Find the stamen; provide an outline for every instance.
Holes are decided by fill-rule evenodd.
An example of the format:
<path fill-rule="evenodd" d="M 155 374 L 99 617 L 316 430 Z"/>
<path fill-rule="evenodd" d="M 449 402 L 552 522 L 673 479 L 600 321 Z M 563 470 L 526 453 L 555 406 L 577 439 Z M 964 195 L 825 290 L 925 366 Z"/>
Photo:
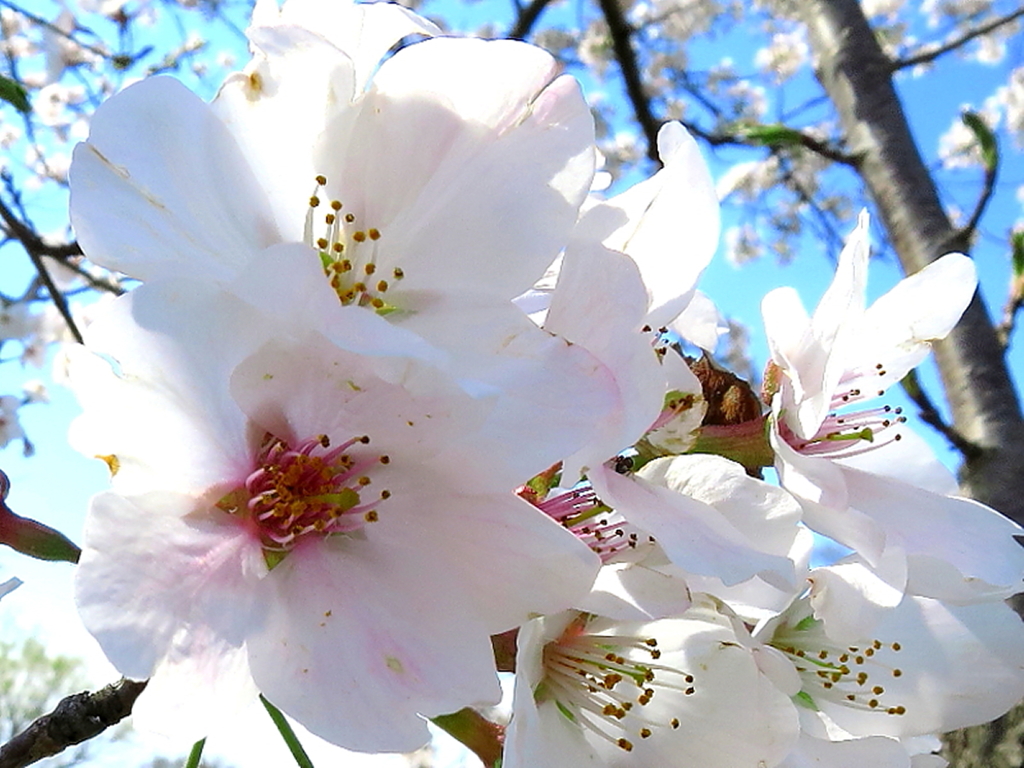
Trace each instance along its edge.
<path fill-rule="evenodd" d="M 838 647 L 824 632 L 820 621 L 808 616 L 794 626 L 781 625 L 776 630 L 769 644 L 787 656 L 799 673 L 803 686 L 797 699 L 816 707 L 819 701 L 829 701 L 860 710 L 883 712 L 890 715 L 904 715 L 907 709 L 901 704 L 890 701 L 885 688 L 887 679 L 901 677 L 903 673 L 899 667 L 893 665 L 891 655 L 902 650 L 899 642 L 887 644 L 875 639 L 865 646 Z"/>
<path fill-rule="evenodd" d="M 643 545 L 649 546 L 655 544 L 655 539 L 631 525 L 619 514 L 603 503 L 590 485 L 583 485 L 540 501 L 524 497 L 586 544 L 606 563 L 623 560 L 622 555 L 631 553 Z"/>
<path fill-rule="evenodd" d="M 370 276 L 378 270 L 378 254 L 377 244 L 383 237 L 381 230 L 375 227 L 352 229 L 347 227 L 356 221 L 356 215 L 350 212 L 340 215 L 344 203 L 334 198 L 329 203 L 330 211 L 323 218 L 324 226 L 323 235 L 314 239 L 314 211 L 321 203 L 320 190 L 328 184 L 325 176 L 319 175 L 315 178 L 317 186 L 310 197 L 304 231 L 304 242 L 318 250 L 324 272 L 342 303 L 368 307 L 382 314 L 393 312 L 398 308 L 385 300 L 383 294 L 391 287 L 387 281 L 381 280 L 374 284 L 365 283 L 341 275 L 358 271 L 361 275 Z M 391 271 L 395 282 L 404 278 L 404 271 L 396 266 Z"/>
<path fill-rule="evenodd" d="M 590 732 L 627 752 L 633 749 L 632 733 L 642 739 L 654 737 L 659 730 L 679 728 L 679 717 L 671 717 L 664 721 L 652 719 L 643 709 L 657 696 L 671 702 L 674 697 L 694 695 L 694 676 L 675 668 L 655 662 L 661 655 L 656 637 L 640 637 L 626 633 L 603 632 L 587 633 L 587 626 L 594 617 L 583 612 L 570 624 L 558 639 L 547 644 L 543 650 L 544 678 L 535 691 L 537 702 L 553 700 L 562 713 Z"/>
<path fill-rule="evenodd" d="M 215 505 L 223 511 L 248 519 L 259 533 L 265 552 L 283 554 L 292 549 L 302 537 L 310 534 L 327 535 L 353 532 L 378 519 L 377 504 L 391 495 L 387 490 L 380 491 L 379 497 L 371 500 L 364 497 L 373 481 L 372 470 L 376 465 L 389 463 L 389 457 L 351 451 L 354 447 L 369 444 L 368 436 L 354 437 L 331 449 L 329 437 L 321 435 L 294 446 L 267 433 L 254 461 L 256 467 L 238 488 L 225 495 Z"/>

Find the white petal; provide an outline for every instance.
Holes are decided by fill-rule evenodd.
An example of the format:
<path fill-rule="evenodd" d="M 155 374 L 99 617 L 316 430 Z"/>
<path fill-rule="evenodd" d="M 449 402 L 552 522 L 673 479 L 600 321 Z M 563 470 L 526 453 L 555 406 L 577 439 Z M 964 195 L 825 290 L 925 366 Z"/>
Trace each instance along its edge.
<path fill-rule="evenodd" d="M 509 299 L 530 288 L 564 246 L 593 173 L 593 128 L 591 116 L 574 80 L 554 77 L 558 67 L 549 55 L 524 43 L 443 38 L 430 40 L 405 48 L 383 64 L 363 102 L 349 142 L 343 148 L 334 141 L 330 125 L 319 146 L 319 162 L 328 179 L 330 195 L 342 201 L 361 223 L 381 231 L 380 250 L 388 268 L 401 267 L 406 275 L 394 292 L 420 290 L 486 292 Z M 517 72 L 514 82 L 504 77 L 509 70 Z"/>
<path fill-rule="evenodd" d="M 637 477 L 628 478 L 602 466 L 591 470 L 589 477 L 600 497 L 632 523 L 652 534 L 675 565 L 693 573 L 718 577 L 728 585 L 739 583 L 760 574 L 787 582 L 793 580 L 793 563 L 785 557 L 758 551 L 756 544 L 713 507 Z"/>
<path fill-rule="evenodd" d="M 823 621 L 826 633 L 839 643 L 856 642 L 871 635 L 886 611 L 898 605 L 903 598 L 907 577 L 906 554 L 899 547 L 890 547 L 885 551 L 874 570 L 855 560 L 844 561 L 832 566 L 814 568 L 808 578 L 811 584 L 810 601 L 815 617 Z"/>
<path fill-rule="evenodd" d="M 648 340 L 640 331 L 647 304 L 646 293 L 637 268 L 629 259 L 598 244 L 587 243 L 569 247 L 565 256 L 545 324 L 545 329 L 587 349 L 605 364 L 614 377 L 618 406 L 607 418 L 599 422 L 597 434 L 584 449 L 566 460 L 565 479 L 574 480 L 580 472 L 604 462 L 642 437 L 661 411 L 666 391 L 665 377 Z"/>
<path fill-rule="evenodd" d="M 944 338 L 957 323 L 973 296 L 978 281 L 973 260 L 962 254 L 955 253 L 946 255 L 905 279 L 874 303 L 865 313 L 855 336 L 850 339 L 852 347 L 848 353 L 848 367 L 874 371 L 875 364 L 884 365 L 885 375 L 868 375 L 865 386 L 881 390 L 898 381 L 929 353 L 931 341 Z"/>
<path fill-rule="evenodd" d="M 89 141 L 76 147 L 71 172 L 71 219 L 80 243 L 92 261 L 143 280 L 162 275 L 187 275 L 200 272 L 212 280 L 232 274 L 245 264 L 251 252 L 279 239 L 266 198 L 231 135 L 205 103 L 172 78 L 154 77 L 133 85 L 103 104 L 92 119 Z"/>

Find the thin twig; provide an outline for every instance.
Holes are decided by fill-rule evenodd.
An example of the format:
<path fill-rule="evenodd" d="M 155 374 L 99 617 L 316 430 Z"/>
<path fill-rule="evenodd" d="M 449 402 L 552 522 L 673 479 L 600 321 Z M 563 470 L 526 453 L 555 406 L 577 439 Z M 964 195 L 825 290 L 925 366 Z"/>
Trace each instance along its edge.
<path fill-rule="evenodd" d="M 0 6 L 3 6 L 25 17 L 35 24 L 43 27 L 54 33 L 63 37 L 75 44 L 105 59 L 113 58 L 113 53 L 80 41 L 70 33 L 63 30 L 54 24 L 30 12 L 7 0 L 0 0 Z"/>
<path fill-rule="evenodd" d="M 11 231 L 21 242 L 33 263 L 51 298 L 67 325 L 72 335 L 78 343 L 84 343 L 83 337 L 74 320 L 65 297 L 57 288 L 42 259 L 38 246 L 42 245 L 41 238 L 16 217 L 0 199 L 0 216 Z"/>
<path fill-rule="evenodd" d="M 515 24 L 508 33 L 507 37 L 511 39 L 525 40 L 531 32 L 544 9 L 550 4 L 551 0 L 533 0 L 527 6 L 520 8 Z"/>
<path fill-rule="evenodd" d="M 967 460 L 980 457 L 982 451 L 978 446 L 964 437 L 951 425 L 945 421 L 935 405 L 921 385 L 916 371 L 911 370 L 900 382 L 905 392 L 918 409 L 920 418 L 935 429 L 946 438 L 953 448 L 960 452 Z"/>
<path fill-rule="evenodd" d="M 64 698 L 51 713 L 43 716 L 0 748 L 0 768 L 22 768 L 49 756 L 55 755 L 67 748 L 92 738 L 119 722 L 130 714 L 135 701 L 148 683 L 123 679 L 94 693 L 82 692 Z"/>
<path fill-rule="evenodd" d="M 792 129 L 792 134 L 786 135 L 798 140 L 800 146 L 836 163 L 852 167 L 857 167 L 857 156 L 847 153 L 836 147 L 813 137 L 796 129 Z M 713 146 L 749 146 L 764 147 L 764 143 L 749 139 L 740 134 L 736 134 L 708 131 L 693 123 L 686 121 L 681 121 L 690 133 Z"/>
<path fill-rule="evenodd" d="M 959 231 L 957 238 L 965 243 L 969 243 L 973 234 L 977 227 L 984 212 L 994 193 L 998 172 L 998 161 L 986 166 L 982 192 L 968 221 Z"/>
<path fill-rule="evenodd" d="M 599 0 L 599 5 L 604 15 L 625 86 L 637 120 L 646 138 L 647 144 L 647 156 L 660 166 L 661 162 L 658 154 L 657 138 L 661 123 L 652 112 L 649 98 L 643 86 L 638 61 L 631 40 L 633 31 L 624 16 L 618 0 Z"/>
<path fill-rule="evenodd" d="M 943 55 L 957 49 L 973 39 L 985 35 L 1006 24 L 1024 15 L 1024 6 L 1015 11 L 964 33 L 953 40 L 934 49 L 911 56 L 893 61 L 890 68 L 894 71 L 930 62 Z"/>

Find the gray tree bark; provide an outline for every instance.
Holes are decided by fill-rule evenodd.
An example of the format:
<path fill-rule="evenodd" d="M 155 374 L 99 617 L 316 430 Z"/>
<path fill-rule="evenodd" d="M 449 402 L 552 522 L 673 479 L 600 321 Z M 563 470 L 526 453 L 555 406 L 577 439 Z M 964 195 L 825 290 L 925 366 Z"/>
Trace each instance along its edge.
<path fill-rule="evenodd" d="M 856 157 L 856 167 L 872 197 L 905 273 L 913 273 L 950 250 L 969 251 L 970 245 L 945 215 L 934 182 L 922 159 L 892 81 L 893 65 L 881 48 L 857 0 L 807 0 L 800 5 L 815 60 L 816 75 L 835 106 L 850 153 Z M 952 335 L 934 348 L 955 431 L 970 444 L 960 474 L 961 490 L 1024 525 L 1024 427 L 1019 400 L 982 296 L 977 295 Z M 1020 742 L 1024 731 L 1024 710 L 1019 706 L 994 723 L 948 734 L 944 753 L 955 768 L 1020 768 L 1024 763 Z"/>

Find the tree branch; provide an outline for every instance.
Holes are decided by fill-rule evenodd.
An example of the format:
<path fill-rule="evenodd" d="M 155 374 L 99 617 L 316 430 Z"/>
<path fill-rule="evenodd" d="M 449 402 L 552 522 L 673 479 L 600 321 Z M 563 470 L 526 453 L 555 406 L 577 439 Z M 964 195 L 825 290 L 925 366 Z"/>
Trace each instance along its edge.
<path fill-rule="evenodd" d="M 39 276 L 49 292 L 51 298 L 64 320 L 73 336 L 78 343 L 84 343 L 83 337 L 74 320 L 66 299 L 62 292 L 58 290 L 48 270 L 42 260 L 41 249 L 44 245 L 40 237 L 16 217 L 0 199 L 0 216 L 8 227 L 12 235 L 20 241 L 36 269 Z"/>
<path fill-rule="evenodd" d="M 901 59 L 892 62 L 890 66 L 893 71 L 931 62 L 943 55 L 953 51 L 974 39 L 989 33 L 1008 23 L 1024 15 L 1024 7 L 964 33 L 953 40 L 934 49 Z"/>
<path fill-rule="evenodd" d="M 123 679 L 94 693 L 82 692 L 64 698 L 51 713 L 40 718 L 0 748 L 0 768 L 22 768 L 96 736 L 130 714 L 135 701 L 148 683 Z"/>
<path fill-rule="evenodd" d="M 647 156 L 660 166 L 661 163 L 657 148 L 657 137 L 661 124 L 652 112 L 649 98 L 644 89 L 637 57 L 631 42 L 633 31 L 624 16 L 618 0 L 598 0 L 601 9 L 608 27 L 614 50 L 626 88 L 628 97 L 633 107 L 636 118 L 646 138 L 647 144 Z"/>
<path fill-rule="evenodd" d="M 527 6 L 520 8 L 516 21 L 512 29 L 508 32 L 507 37 L 511 39 L 525 40 L 528 36 L 545 8 L 550 4 L 551 0 L 533 0 Z"/>

